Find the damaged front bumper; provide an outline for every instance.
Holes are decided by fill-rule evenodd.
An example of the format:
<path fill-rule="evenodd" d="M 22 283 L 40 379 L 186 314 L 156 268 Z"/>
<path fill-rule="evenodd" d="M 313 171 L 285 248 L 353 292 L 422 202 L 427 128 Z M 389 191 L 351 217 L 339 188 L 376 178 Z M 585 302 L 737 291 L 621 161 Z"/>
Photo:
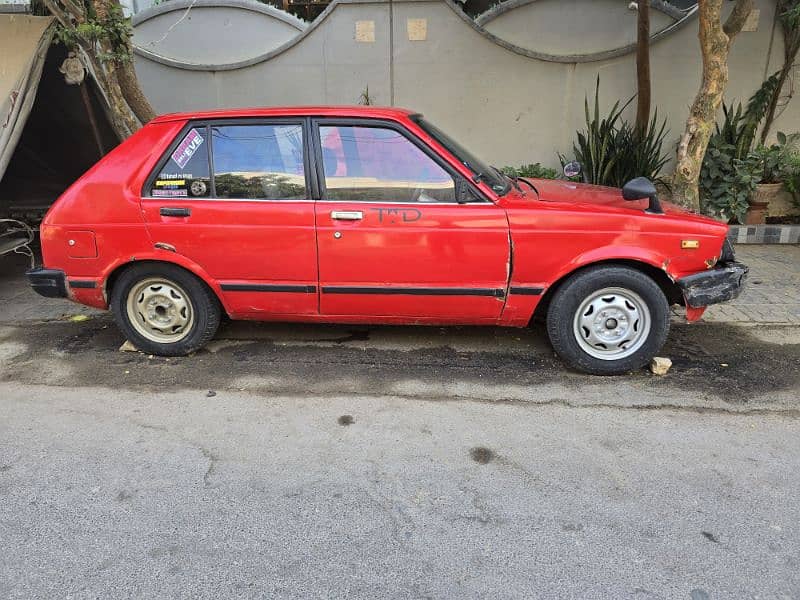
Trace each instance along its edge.
<path fill-rule="evenodd" d="M 735 299 L 741 293 L 749 269 L 746 265 L 733 261 L 720 263 L 712 269 L 682 278 L 676 282 L 682 291 L 687 307 L 698 308 Z"/>

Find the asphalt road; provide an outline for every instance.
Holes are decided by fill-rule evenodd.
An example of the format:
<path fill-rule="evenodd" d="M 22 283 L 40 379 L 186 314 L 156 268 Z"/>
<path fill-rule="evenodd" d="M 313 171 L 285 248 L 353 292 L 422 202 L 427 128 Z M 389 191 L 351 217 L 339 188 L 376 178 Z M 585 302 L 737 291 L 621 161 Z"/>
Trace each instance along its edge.
<path fill-rule="evenodd" d="M 90 320 L 44 319 L 0 324 L 0 598 L 241 598 L 800 598 L 800 403 L 800 334 L 796 327 L 742 327 L 724 324 L 675 325 L 664 354 L 676 363 L 665 378 L 643 371 L 616 378 L 590 377 L 567 371 L 552 353 L 540 331 L 455 328 L 375 328 L 229 324 L 210 348 L 187 358 L 167 359 L 117 351 L 122 339 L 107 315 L 92 314 Z"/>

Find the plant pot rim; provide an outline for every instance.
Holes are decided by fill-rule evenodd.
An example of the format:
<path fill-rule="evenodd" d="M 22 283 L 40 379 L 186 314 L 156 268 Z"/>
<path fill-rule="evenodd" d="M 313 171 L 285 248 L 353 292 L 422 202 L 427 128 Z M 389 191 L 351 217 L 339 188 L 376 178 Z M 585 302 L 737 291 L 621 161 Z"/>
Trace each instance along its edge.
<path fill-rule="evenodd" d="M 783 182 L 778 182 L 776 183 L 759 183 L 758 182 L 757 187 L 761 188 L 774 189 L 784 186 Z"/>

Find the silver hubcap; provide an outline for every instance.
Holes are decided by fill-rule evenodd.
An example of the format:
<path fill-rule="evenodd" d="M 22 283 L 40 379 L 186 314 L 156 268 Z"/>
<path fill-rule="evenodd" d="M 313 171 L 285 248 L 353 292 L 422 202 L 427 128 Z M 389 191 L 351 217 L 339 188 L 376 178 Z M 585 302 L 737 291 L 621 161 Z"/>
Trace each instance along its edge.
<path fill-rule="evenodd" d="M 129 320 L 135 329 L 148 340 L 159 343 L 173 343 L 181 340 L 189 333 L 194 319 L 191 301 L 185 291 L 172 281 L 160 278 L 150 278 L 140 282 L 131 288 L 127 298 L 127 311 Z"/>
<path fill-rule="evenodd" d="M 573 327 L 575 337 L 583 351 L 595 358 L 603 360 L 618 360 L 634 354 L 645 342 L 649 334 L 651 321 L 649 309 L 640 296 L 628 289 L 611 287 L 602 289 L 593 293 L 582 302 L 575 315 Z"/>

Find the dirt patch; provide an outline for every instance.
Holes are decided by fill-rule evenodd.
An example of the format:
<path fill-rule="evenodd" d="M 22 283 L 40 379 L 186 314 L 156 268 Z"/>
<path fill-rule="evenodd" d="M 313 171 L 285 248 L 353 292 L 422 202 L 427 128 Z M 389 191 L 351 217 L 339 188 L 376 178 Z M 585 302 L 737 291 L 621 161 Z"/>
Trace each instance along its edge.
<path fill-rule="evenodd" d="M 475 447 L 470 450 L 470 455 L 473 461 L 479 464 L 484 465 L 490 463 L 495 457 L 495 453 L 491 449 L 484 447 Z"/>
<path fill-rule="evenodd" d="M 611 384 L 621 380 L 651 391 L 674 388 L 744 404 L 767 393 L 800 388 L 800 344 L 788 343 L 777 326 L 774 337 L 783 343 L 770 343 L 751 335 L 747 328 L 711 323 L 673 326 L 667 345 L 659 354 L 671 358 L 674 364 L 667 377 L 655 378 L 644 369 L 618 379 L 593 377 L 569 371 L 555 356 L 548 346 L 539 343 L 507 352 L 456 350 L 446 345 L 450 330 L 455 340 L 459 330 L 427 329 L 431 336 L 422 340 L 427 345 L 403 350 L 370 348 L 369 340 L 358 346 L 282 345 L 265 338 L 254 340 L 178 358 L 149 357 L 142 353 L 118 353 L 123 338 L 107 314 L 82 323 L 59 321 L 27 324 L 11 330 L 5 339 L 25 351 L 10 357 L 0 365 L 0 378 L 25 383 L 48 383 L 47 368 L 55 362 L 68 372 L 70 385 L 152 390 L 188 389 L 217 391 L 247 389 L 257 393 L 380 394 L 396 395 L 409 382 L 419 382 L 422 395 L 430 395 L 426 389 L 441 389 L 444 396 L 452 393 L 453 386 L 478 386 L 496 400 L 504 399 L 498 391 L 512 386 L 522 390 L 557 382 L 574 390 L 578 397 L 585 385 Z M 532 337 L 544 339 L 544 332 L 538 329 Z M 760 335 L 772 328 L 761 326 Z"/>

